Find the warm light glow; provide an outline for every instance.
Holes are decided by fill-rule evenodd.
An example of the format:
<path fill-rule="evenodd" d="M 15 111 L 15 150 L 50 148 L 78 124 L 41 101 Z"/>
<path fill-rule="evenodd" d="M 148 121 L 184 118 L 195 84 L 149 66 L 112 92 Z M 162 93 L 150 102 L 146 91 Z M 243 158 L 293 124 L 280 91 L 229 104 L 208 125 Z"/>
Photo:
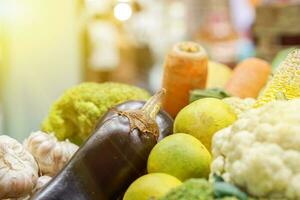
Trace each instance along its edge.
<path fill-rule="evenodd" d="M 24 5 L 20 2 L 18 2 L 14 0 L 9 1 L 7 0 L 5 1 L 0 2 L 0 18 L 9 19 L 13 19 L 13 20 L 24 16 Z"/>
<path fill-rule="evenodd" d="M 115 6 L 114 10 L 114 14 L 117 19 L 121 21 L 123 21 L 127 20 L 131 17 L 132 13 L 132 9 L 130 5 L 127 3 L 121 2 L 123 3 L 119 3 Z"/>

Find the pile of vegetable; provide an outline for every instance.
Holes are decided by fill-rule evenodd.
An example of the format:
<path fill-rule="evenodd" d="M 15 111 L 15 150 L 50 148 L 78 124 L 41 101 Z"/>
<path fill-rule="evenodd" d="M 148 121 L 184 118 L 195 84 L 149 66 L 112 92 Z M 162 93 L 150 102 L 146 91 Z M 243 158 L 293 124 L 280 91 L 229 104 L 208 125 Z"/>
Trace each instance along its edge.
<path fill-rule="evenodd" d="M 226 66 L 209 60 L 204 49 L 198 44 L 191 42 L 177 43 L 166 58 L 163 84 L 166 88 L 151 96 L 146 90 L 120 83 L 84 83 L 67 90 L 52 106 L 39 131 L 33 132 L 22 144 L 6 135 L 0 136 L 0 199 L 67 200 L 108 200 L 113 199 L 136 200 L 300 200 L 300 48 L 287 51 L 280 62 L 276 60 L 276 67 L 273 71 L 270 63 L 258 58 L 250 58 L 243 61 L 232 70 Z M 224 72 L 222 78 L 220 74 L 213 75 L 220 71 Z"/>
<path fill-rule="evenodd" d="M 161 179 L 160 183 L 154 182 L 144 183 L 142 177 L 133 182 L 125 194 L 125 200 L 133 200 L 137 199 L 144 200 L 150 199 L 167 200 L 174 200 L 245 199 L 294 200 L 300 199 L 300 181 L 299 177 L 300 167 L 300 128 L 300 92 L 300 48 L 290 52 L 271 77 L 271 66 L 265 61 L 254 58 L 245 60 L 236 67 L 228 81 L 222 88 L 207 88 L 203 90 L 198 89 L 191 91 L 190 103 L 180 110 L 176 116 L 174 123 L 173 135 L 167 137 L 159 142 L 152 150 L 148 159 L 148 177 L 154 176 L 158 173 L 168 174 L 183 182 L 180 186 L 171 187 L 165 186 L 165 180 Z M 134 194 L 145 194 L 137 198 Z M 210 170 L 207 171 L 206 165 L 210 165 Z M 206 179 L 209 174 L 209 183 Z"/>

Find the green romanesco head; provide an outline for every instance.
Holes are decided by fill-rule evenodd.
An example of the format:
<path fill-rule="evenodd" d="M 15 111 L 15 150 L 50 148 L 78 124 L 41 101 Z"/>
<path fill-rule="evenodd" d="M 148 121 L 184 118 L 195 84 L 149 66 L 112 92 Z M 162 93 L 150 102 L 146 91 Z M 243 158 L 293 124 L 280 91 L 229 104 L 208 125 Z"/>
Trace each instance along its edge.
<path fill-rule="evenodd" d="M 59 140 L 68 139 L 74 143 L 81 144 L 91 133 L 97 122 L 109 109 L 118 104 L 130 100 L 147 100 L 150 96 L 148 92 L 140 88 L 124 84 L 108 82 L 99 84 L 99 83 L 86 82 L 67 90 L 52 106 L 48 116 L 44 121 L 42 125 L 42 130 L 49 133 L 53 132 Z"/>

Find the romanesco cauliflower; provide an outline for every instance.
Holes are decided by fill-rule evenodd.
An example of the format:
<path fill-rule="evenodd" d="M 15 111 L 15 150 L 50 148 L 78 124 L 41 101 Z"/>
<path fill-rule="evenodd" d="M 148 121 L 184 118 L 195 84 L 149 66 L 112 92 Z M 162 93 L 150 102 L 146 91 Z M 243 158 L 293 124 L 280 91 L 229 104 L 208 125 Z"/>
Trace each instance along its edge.
<path fill-rule="evenodd" d="M 96 123 L 111 107 L 128 100 L 145 100 L 149 98 L 149 94 L 142 89 L 124 84 L 118 83 L 101 83 L 103 84 L 87 82 L 74 87 L 66 91 L 53 105 L 48 116 L 42 124 L 42 130 L 49 133 L 53 132 L 59 140 L 68 139 L 74 143 L 81 144 L 91 133 Z"/>
<path fill-rule="evenodd" d="M 225 180 L 245 189 L 249 193 L 254 196 L 267 198 L 284 200 L 291 199 L 295 200 L 300 199 L 300 114 L 300 99 L 286 101 L 275 101 L 257 109 L 252 109 L 245 113 L 231 126 L 216 133 L 213 139 L 213 147 L 212 151 L 214 159 L 211 166 L 212 172 L 222 176 Z"/>

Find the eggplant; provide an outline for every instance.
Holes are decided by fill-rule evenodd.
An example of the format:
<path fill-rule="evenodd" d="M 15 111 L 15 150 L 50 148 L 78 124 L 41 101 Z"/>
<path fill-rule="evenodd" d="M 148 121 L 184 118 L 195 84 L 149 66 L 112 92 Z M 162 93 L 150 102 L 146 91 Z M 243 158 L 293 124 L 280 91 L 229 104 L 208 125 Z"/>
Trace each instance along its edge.
<path fill-rule="evenodd" d="M 159 141 L 165 137 L 173 133 L 173 125 L 174 121 L 172 117 L 165 111 L 162 109 L 160 109 L 160 110 L 156 117 L 156 121 L 158 125 L 160 133 L 159 136 L 158 141 Z M 144 106 L 146 102 L 144 101 L 126 101 L 126 102 L 119 104 L 105 114 L 102 119 L 103 120 L 109 119 L 111 116 L 115 114 L 116 110 L 118 111 L 135 110 L 140 109 Z"/>
<path fill-rule="evenodd" d="M 99 122 L 94 132 L 79 149 L 60 173 L 55 177 L 40 191 L 34 195 L 31 199 L 36 200 L 104 200 L 117 199 L 122 193 L 133 181 L 144 173 L 150 152 L 157 142 L 159 135 L 159 127 L 155 120 L 160 108 L 160 100 L 165 92 L 164 89 L 151 98 L 141 109 L 133 109 L 122 111 L 114 109 Z"/>

